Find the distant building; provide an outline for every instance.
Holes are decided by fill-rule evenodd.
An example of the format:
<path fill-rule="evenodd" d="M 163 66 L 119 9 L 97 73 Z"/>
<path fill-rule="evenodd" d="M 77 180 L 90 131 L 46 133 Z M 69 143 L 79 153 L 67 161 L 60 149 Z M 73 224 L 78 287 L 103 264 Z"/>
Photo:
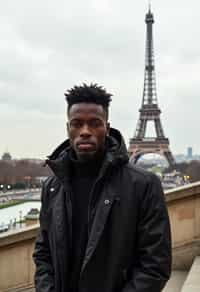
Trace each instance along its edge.
<path fill-rule="evenodd" d="M 22 158 L 18 160 L 23 160 L 29 162 L 29 163 L 40 164 L 44 163 L 44 160 L 35 158 Z"/>
<path fill-rule="evenodd" d="M 187 157 L 188 159 L 192 159 L 193 157 L 193 151 L 192 147 L 188 147 L 187 150 Z"/>
<path fill-rule="evenodd" d="M 11 161 L 12 159 L 12 157 L 10 153 L 9 152 L 5 152 L 2 156 L 2 160 L 7 161 Z"/>

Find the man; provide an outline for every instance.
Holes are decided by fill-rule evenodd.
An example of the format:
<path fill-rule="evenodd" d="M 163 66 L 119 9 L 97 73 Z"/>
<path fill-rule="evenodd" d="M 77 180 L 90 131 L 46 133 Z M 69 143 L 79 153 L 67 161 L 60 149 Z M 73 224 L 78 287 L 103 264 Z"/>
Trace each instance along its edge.
<path fill-rule="evenodd" d="M 111 94 L 95 84 L 74 87 L 65 94 L 68 105 L 67 113 L 68 117 L 67 129 L 69 138 L 54 151 L 46 162 L 55 174 L 44 183 L 42 194 L 42 205 L 40 217 L 40 230 L 36 242 L 34 257 L 36 266 L 35 283 L 37 292 L 160 292 L 169 278 L 171 266 L 171 247 L 169 222 L 160 181 L 156 176 L 139 169 L 129 163 L 126 148 L 122 136 L 118 130 L 110 128 L 108 120 L 108 109 L 111 98 Z"/>

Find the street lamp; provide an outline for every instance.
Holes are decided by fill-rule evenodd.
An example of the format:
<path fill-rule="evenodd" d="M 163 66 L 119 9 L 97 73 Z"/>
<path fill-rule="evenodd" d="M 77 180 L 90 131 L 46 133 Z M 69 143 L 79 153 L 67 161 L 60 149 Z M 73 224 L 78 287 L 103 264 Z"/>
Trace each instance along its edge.
<path fill-rule="evenodd" d="M 7 185 L 7 190 L 11 190 L 11 185 Z"/>

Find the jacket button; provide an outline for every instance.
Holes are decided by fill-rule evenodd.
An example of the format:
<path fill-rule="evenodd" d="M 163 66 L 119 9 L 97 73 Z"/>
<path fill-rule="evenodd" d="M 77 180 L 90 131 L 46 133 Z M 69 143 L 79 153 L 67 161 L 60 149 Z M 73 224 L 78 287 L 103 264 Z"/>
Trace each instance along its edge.
<path fill-rule="evenodd" d="M 106 199 L 105 199 L 104 203 L 105 205 L 109 205 L 110 204 L 110 200 Z"/>

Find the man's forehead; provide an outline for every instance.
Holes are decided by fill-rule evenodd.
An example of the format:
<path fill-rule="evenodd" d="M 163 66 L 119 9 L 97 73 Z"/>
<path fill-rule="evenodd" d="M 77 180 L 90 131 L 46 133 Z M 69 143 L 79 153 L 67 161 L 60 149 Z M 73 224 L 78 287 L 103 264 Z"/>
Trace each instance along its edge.
<path fill-rule="evenodd" d="M 74 115 L 83 114 L 87 114 L 102 115 L 100 116 L 105 115 L 105 112 L 103 106 L 99 104 L 91 103 L 76 103 L 71 106 L 69 110 L 69 116 Z"/>

